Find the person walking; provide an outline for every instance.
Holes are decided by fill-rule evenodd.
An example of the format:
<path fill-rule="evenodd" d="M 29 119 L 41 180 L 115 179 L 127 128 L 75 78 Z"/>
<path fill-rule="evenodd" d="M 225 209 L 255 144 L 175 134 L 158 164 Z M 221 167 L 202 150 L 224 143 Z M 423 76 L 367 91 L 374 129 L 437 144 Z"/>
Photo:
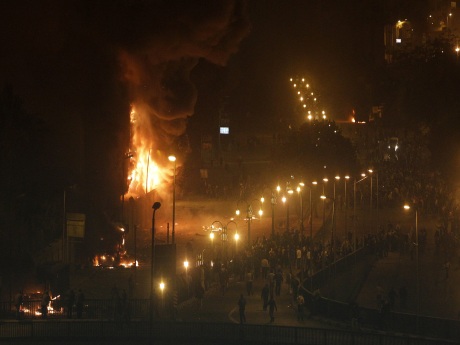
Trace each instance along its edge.
<path fill-rule="evenodd" d="M 48 306 L 51 300 L 50 296 L 48 291 L 45 291 L 41 301 L 41 310 L 42 318 L 46 319 L 47 318 L 48 310 Z"/>
<path fill-rule="evenodd" d="M 298 321 L 303 321 L 304 319 L 304 308 L 305 302 L 304 298 L 302 294 L 299 294 L 297 297 L 297 310 L 298 312 L 297 317 Z"/>
<path fill-rule="evenodd" d="M 268 304 L 269 309 L 270 323 L 273 323 L 275 320 L 274 315 L 274 311 L 277 311 L 277 306 L 275 301 L 273 297 L 274 296 L 272 296 L 269 301 Z"/>
<path fill-rule="evenodd" d="M 23 296 L 23 291 L 21 290 L 19 290 L 15 297 L 15 302 L 16 316 L 18 320 L 20 320 L 22 315 Z"/>
<path fill-rule="evenodd" d="M 240 324 L 246 323 L 245 311 L 246 301 L 243 294 L 241 294 L 239 300 L 238 299 L 239 312 L 240 320 Z"/>
<path fill-rule="evenodd" d="M 283 274 L 281 270 L 279 268 L 275 274 L 274 281 L 275 279 L 275 292 L 276 296 L 280 296 L 282 283 L 283 281 Z"/>
<path fill-rule="evenodd" d="M 267 309 L 269 298 L 269 286 L 267 282 L 262 289 L 261 294 L 261 298 L 263 302 L 263 310 L 266 311 Z"/>

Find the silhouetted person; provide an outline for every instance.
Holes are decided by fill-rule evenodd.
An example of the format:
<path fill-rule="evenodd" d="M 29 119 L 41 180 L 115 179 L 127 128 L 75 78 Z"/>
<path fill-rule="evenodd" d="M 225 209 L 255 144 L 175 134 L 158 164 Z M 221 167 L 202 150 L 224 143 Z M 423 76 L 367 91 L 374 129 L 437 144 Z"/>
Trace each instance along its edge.
<path fill-rule="evenodd" d="M 42 318 L 47 318 L 48 310 L 48 306 L 51 300 L 50 296 L 48 291 L 45 291 L 41 301 L 41 308 Z"/>
<path fill-rule="evenodd" d="M 304 309 L 305 301 L 303 295 L 299 294 L 297 298 L 297 308 L 298 313 L 297 315 L 298 321 L 303 321 L 304 317 Z"/>
<path fill-rule="evenodd" d="M 240 324 L 246 323 L 245 311 L 246 301 L 243 295 L 242 293 L 238 301 L 239 311 L 240 320 Z"/>
<path fill-rule="evenodd" d="M 266 283 L 263 288 L 261 292 L 261 298 L 263 302 L 263 310 L 266 312 L 269 299 L 269 287 L 268 283 Z"/>
<path fill-rule="evenodd" d="M 268 303 L 269 310 L 270 322 L 271 323 L 273 323 L 275 320 L 274 315 L 274 311 L 277 311 L 277 306 L 275 301 L 273 297 L 271 297 Z"/>
<path fill-rule="evenodd" d="M 15 297 L 15 302 L 14 300 L 16 312 L 16 316 L 18 320 L 21 319 L 22 308 L 23 300 L 23 294 L 22 290 L 19 290 Z"/>

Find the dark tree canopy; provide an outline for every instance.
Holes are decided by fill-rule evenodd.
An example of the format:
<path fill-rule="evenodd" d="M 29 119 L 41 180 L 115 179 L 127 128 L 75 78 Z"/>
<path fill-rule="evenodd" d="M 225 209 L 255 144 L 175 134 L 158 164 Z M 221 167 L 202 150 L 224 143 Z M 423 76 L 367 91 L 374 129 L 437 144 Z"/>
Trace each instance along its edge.
<path fill-rule="evenodd" d="M 314 121 L 303 124 L 298 130 L 293 130 L 288 133 L 276 159 L 279 165 L 284 167 L 287 172 L 295 172 L 299 175 L 314 178 L 321 178 L 325 176 L 332 176 L 338 174 L 351 174 L 357 171 L 357 163 L 355 150 L 350 140 L 344 137 L 335 122 L 319 121 Z M 323 176 L 317 176 L 321 171 Z"/>

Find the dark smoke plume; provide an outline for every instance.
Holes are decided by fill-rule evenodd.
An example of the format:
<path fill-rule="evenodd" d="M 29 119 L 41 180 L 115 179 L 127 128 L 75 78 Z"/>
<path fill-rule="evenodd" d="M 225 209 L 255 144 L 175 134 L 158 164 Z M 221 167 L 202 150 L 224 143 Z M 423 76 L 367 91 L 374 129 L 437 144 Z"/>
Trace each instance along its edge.
<path fill-rule="evenodd" d="M 201 58 L 224 66 L 231 54 L 235 53 L 240 42 L 249 31 L 249 22 L 245 12 L 246 4 L 242 1 L 225 0 L 221 1 L 210 0 L 200 1 L 187 1 L 156 3 L 139 2 L 136 8 L 138 15 L 130 14 L 136 19 L 132 28 L 128 29 L 136 36 L 134 40 L 123 42 L 120 53 L 124 79 L 128 82 L 133 102 L 147 114 L 153 128 L 154 142 L 161 147 L 171 145 L 170 140 L 184 133 L 187 118 L 193 114 L 197 96 L 196 90 L 190 79 L 190 73 Z M 144 30 L 157 24 L 162 26 L 156 30 Z"/>

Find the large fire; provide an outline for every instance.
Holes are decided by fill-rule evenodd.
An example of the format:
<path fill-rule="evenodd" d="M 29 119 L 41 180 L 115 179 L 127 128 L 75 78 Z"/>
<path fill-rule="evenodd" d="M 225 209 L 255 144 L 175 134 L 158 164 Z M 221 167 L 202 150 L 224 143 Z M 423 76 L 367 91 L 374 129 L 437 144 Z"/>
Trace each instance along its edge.
<path fill-rule="evenodd" d="M 150 120 L 144 111 L 136 108 L 133 104 L 130 115 L 131 129 L 131 149 L 129 154 L 130 164 L 128 172 L 128 180 L 129 186 L 126 196 L 139 197 L 157 188 L 169 179 L 171 167 L 160 167 L 158 162 L 154 160 L 159 156 L 159 152 L 155 149 L 154 136 L 151 129 Z"/>

